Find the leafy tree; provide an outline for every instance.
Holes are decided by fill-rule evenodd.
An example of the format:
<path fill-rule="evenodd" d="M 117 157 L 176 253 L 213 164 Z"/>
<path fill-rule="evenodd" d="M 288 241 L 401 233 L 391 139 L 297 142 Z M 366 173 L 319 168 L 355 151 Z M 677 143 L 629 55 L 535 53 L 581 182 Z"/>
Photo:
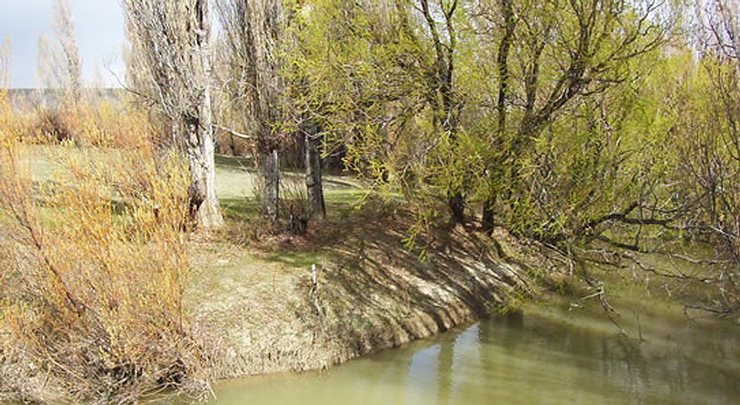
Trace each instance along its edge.
<path fill-rule="evenodd" d="M 666 40 L 671 21 L 658 2 L 633 3 L 607 0 L 603 1 L 536 2 L 481 1 L 476 14 L 476 27 L 479 33 L 479 45 L 486 51 L 493 66 L 483 68 L 495 72 L 491 82 L 496 99 L 493 111 L 497 129 L 492 144 L 495 158 L 491 160 L 488 169 L 490 185 L 483 209 L 483 226 L 489 232 L 493 226 L 493 214 L 498 196 L 502 196 L 515 213 L 517 204 L 524 208 L 528 184 L 522 182 L 523 164 L 538 143 L 554 135 L 553 126 L 570 107 L 591 100 L 596 100 L 610 89 L 633 80 L 641 73 L 633 68 L 635 60 L 659 48 Z"/>

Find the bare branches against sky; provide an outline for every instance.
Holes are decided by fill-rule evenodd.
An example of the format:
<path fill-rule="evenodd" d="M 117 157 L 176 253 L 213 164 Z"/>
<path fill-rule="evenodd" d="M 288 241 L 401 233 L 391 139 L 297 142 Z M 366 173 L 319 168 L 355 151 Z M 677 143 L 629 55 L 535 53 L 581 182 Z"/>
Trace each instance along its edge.
<path fill-rule="evenodd" d="M 125 41 L 123 14 L 118 0 L 70 0 L 78 43 L 83 64 L 83 78 L 85 85 L 118 86 L 115 75 L 122 77 L 124 68 L 122 60 L 122 48 Z M 0 0 L 0 41 L 9 36 L 12 44 L 11 69 L 11 86 L 19 88 L 37 87 L 43 84 L 37 77 L 37 47 L 40 35 L 53 35 L 52 18 L 53 0 Z"/>

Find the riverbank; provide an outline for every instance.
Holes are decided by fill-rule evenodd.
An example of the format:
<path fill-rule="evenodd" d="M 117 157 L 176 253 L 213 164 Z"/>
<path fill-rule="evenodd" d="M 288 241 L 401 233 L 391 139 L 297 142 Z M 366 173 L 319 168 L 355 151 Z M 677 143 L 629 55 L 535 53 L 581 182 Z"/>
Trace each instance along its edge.
<path fill-rule="evenodd" d="M 431 336 L 500 312 L 519 308 L 545 287 L 575 294 L 568 311 L 581 309 L 585 302 L 611 296 L 612 281 L 606 278 L 609 294 L 603 295 L 604 286 L 576 292 L 567 281 L 568 262 L 537 244 L 512 237 L 504 229 L 497 229 L 492 238 L 479 232 L 475 223 L 447 228 L 439 225 L 411 250 L 404 248 L 415 218 L 397 201 L 378 201 L 368 196 L 361 180 L 342 176 L 326 176 L 325 183 L 329 220 L 310 224 L 307 235 L 295 236 L 270 231 L 259 218 L 253 193 L 256 181 L 248 160 L 218 157 L 218 193 L 227 223 L 223 229 L 206 234 L 174 232 L 183 247 L 182 273 L 189 277 L 176 279 L 172 312 L 188 346 L 176 350 L 175 367 L 190 364 L 185 385 L 170 368 L 165 375 L 177 378 L 170 383 L 154 380 L 154 397 L 162 387 L 177 387 L 203 394 L 204 382 L 262 374 L 323 370 L 361 356 Z M 0 397 L 52 403 L 77 388 L 68 378 L 49 379 L 49 372 L 36 367 L 39 357 L 15 358 L 10 355 L 23 354 L 11 338 L 4 338 L 9 344 L 2 373 L 8 381 L 0 381 Z M 151 271 L 158 256 L 128 251 L 126 255 L 102 257 L 137 257 L 136 266 L 120 267 L 122 284 L 141 303 L 143 298 L 157 297 L 163 280 Z M 48 149 L 29 147 L 24 151 L 36 187 L 53 183 L 58 162 L 48 157 Z M 661 278 L 642 294 L 666 293 L 672 300 L 693 292 L 681 276 L 702 271 L 702 267 L 689 261 L 690 268 L 677 268 L 670 284 Z M 141 337 L 141 325 L 149 325 L 152 317 L 166 312 L 161 301 L 137 307 L 145 315 L 122 319 L 140 326 L 120 329 Z M 650 279 L 634 274 L 651 270 L 634 264 L 617 272 L 591 275 L 619 279 L 633 275 L 635 284 L 647 289 Z M 140 348 L 178 340 L 163 338 L 168 322 L 138 341 Z M 302 187 L 300 173 L 283 172 L 288 187 Z M 99 150 L 93 161 L 107 162 L 119 156 Z M 640 257 L 646 265 L 664 268 L 657 258 Z M 65 156 L 80 153 L 75 149 L 57 149 Z M 80 294 L 91 291 L 86 284 L 77 288 Z M 73 267 L 68 278 L 75 279 L 79 267 Z M 115 381 L 133 381 L 122 373 Z M 83 354 L 93 344 L 78 345 Z M 134 370 L 130 376 L 152 378 Z M 122 246 L 132 246 L 128 238 L 122 239 Z M 643 336 L 639 319 L 637 336 Z M 132 386 L 129 392 L 145 392 Z M 151 288 L 142 293 L 136 286 Z M 150 358 L 160 360 L 159 351 Z M 108 367 L 114 374 L 121 368 Z"/>
<path fill-rule="evenodd" d="M 117 401 L 169 387 L 202 393 L 203 382 L 258 374 L 325 369 L 363 355 L 430 336 L 512 306 L 523 297 L 533 294 L 524 270 L 511 257 L 529 257 L 500 229 L 493 239 L 477 232 L 474 226 L 435 230 L 412 251 L 403 247 L 415 219 L 398 201 L 374 201 L 360 180 L 347 176 L 326 175 L 324 187 L 329 217 L 325 222 L 310 224 L 307 235 L 296 236 L 272 232 L 260 221 L 254 194 L 256 181 L 249 160 L 219 156 L 217 160 L 217 191 L 227 224 L 211 234 L 173 232 L 166 251 L 176 246 L 183 248 L 163 269 L 180 269 L 174 273 L 152 271 L 163 254 L 133 249 L 145 246 L 166 246 L 153 240 L 147 245 L 132 243 L 128 233 L 122 233 L 117 246 L 128 249 L 121 255 L 111 255 L 102 244 L 77 237 L 63 240 L 79 253 L 81 245 L 89 255 L 73 261 L 55 245 L 44 246 L 43 254 L 53 254 L 57 262 L 70 266 L 64 280 L 75 282 L 74 291 L 87 299 L 90 310 L 71 317 L 65 325 L 70 339 L 60 339 L 57 359 L 43 353 L 46 328 L 32 335 L 10 320 L 29 318 L 21 307 L 6 306 L 0 314 L 3 328 L 0 334 L 6 344 L 0 347 L 0 400 L 18 400 L 44 403 L 101 398 Z M 39 209 L 49 232 L 77 229 L 85 235 L 98 221 L 54 229 L 61 205 L 49 205 L 48 195 L 33 190 L 66 190 L 70 162 L 115 168 L 127 153 L 110 150 L 23 145 L 20 164 L 30 174 L 30 209 Z M 84 357 L 89 347 L 115 347 L 131 356 L 95 367 L 90 361 L 74 361 L 57 369 L 54 375 L 36 366 L 71 358 L 66 340 L 86 338 L 88 343 L 73 346 Z M 300 173 L 282 172 L 287 198 L 299 198 L 303 180 Z M 116 268 L 119 279 L 96 280 L 100 258 L 131 260 L 131 265 L 104 263 L 104 268 Z M 111 208 L 99 198 L 97 178 L 90 173 L 85 184 L 91 191 L 91 204 L 101 204 L 101 215 Z M 115 323 L 115 334 L 105 329 L 91 331 L 88 322 L 99 327 L 102 321 Z M 139 354 L 148 350 L 151 369 L 138 368 Z M 18 294 L 4 296 L 9 303 L 31 299 L 18 288 Z M 175 359 L 159 368 L 163 350 L 171 350 Z M 111 298 L 100 299 L 100 292 L 116 285 L 122 290 L 110 291 Z M 79 260 L 87 260 L 90 272 L 80 275 Z M 41 339 L 18 345 L 12 336 Z M 34 269 L 26 259 L 24 268 L 10 268 L 19 274 Z M 122 302 L 136 309 L 121 311 Z M 174 325 L 175 336 L 164 335 Z M 159 324 L 152 320 L 173 315 Z M 131 296 L 137 299 L 120 301 L 120 296 Z M 136 386 L 141 379 L 152 386 Z M 80 380 L 90 385 L 81 391 Z M 188 384 L 180 384 L 186 374 Z"/>
<path fill-rule="evenodd" d="M 687 321 L 680 304 L 655 295 L 647 296 L 643 290 L 633 290 L 631 282 L 616 282 L 610 288 L 611 302 L 621 314 L 619 321 L 629 335 L 624 335 L 605 316 L 598 299 L 580 301 L 583 290 L 572 296 L 547 293 L 541 295 L 542 299 L 525 305 L 523 312 L 491 318 L 395 349 L 363 357 L 325 372 L 287 373 L 231 380 L 214 384 L 215 398 L 208 401 L 208 405 L 262 404 L 292 404 L 319 405 L 404 403 L 409 405 L 502 403 L 514 405 L 551 404 L 717 404 L 735 403 L 740 391 L 740 337 L 734 324 L 712 317 Z M 581 302 L 578 309 L 572 307 L 572 302 Z"/>
<path fill-rule="evenodd" d="M 491 238 L 460 226 L 434 236 L 425 253 L 425 260 L 420 260 L 420 251 L 410 251 L 402 247 L 410 219 L 401 214 L 366 207 L 342 218 L 325 223 L 304 237 L 287 237 L 266 242 L 260 246 L 208 241 L 197 242 L 193 276 L 186 297 L 198 333 L 202 334 L 212 362 L 213 378 L 222 379 L 268 373 L 324 369 L 363 355 L 431 336 L 500 311 L 517 299 L 533 292 L 524 269 L 498 255 Z M 507 249 L 519 249 L 503 230 L 497 230 L 496 240 L 511 241 Z"/>

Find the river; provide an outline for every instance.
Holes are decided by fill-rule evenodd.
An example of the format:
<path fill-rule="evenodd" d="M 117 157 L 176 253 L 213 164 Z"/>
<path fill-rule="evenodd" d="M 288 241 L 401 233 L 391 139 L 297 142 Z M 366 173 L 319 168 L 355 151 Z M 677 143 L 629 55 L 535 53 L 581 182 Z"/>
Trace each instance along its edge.
<path fill-rule="evenodd" d="M 738 326 L 730 322 L 707 318 L 688 320 L 678 305 L 655 299 L 630 300 L 629 295 L 614 302 L 620 313 L 617 321 L 627 333 L 627 337 L 607 318 L 596 299 L 572 305 L 573 299 L 548 300 L 549 304 L 530 305 L 522 314 L 497 317 L 426 340 L 356 360 L 324 372 L 263 376 L 219 383 L 215 387 L 216 398 L 209 401 L 208 405 L 266 404 L 624 404 L 740 404 L 740 337 Z"/>

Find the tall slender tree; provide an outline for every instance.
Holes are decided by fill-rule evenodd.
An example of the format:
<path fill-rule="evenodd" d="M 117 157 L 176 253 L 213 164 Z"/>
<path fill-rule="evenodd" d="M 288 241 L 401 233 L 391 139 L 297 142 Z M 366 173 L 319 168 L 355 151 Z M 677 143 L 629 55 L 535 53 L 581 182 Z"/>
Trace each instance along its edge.
<path fill-rule="evenodd" d="M 285 51 L 287 58 L 283 71 L 286 78 L 286 83 L 290 115 L 289 119 L 296 123 L 295 128 L 303 143 L 304 155 L 305 181 L 309 206 L 309 216 L 314 219 L 322 220 L 326 218 L 326 208 L 323 189 L 321 147 L 322 141 L 321 129 L 317 112 L 320 108 L 310 96 L 311 92 L 311 82 L 308 73 L 300 62 L 312 51 L 304 39 L 302 34 L 310 23 L 310 8 L 307 3 L 300 1 L 288 2 L 287 13 Z"/>
<path fill-rule="evenodd" d="M 52 25 L 54 34 L 52 38 L 40 37 L 38 47 L 38 74 L 46 88 L 58 90 L 63 90 L 66 101 L 72 104 L 78 104 L 82 97 L 82 62 L 75 34 L 75 28 L 71 5 L 69 0 L 55 0 L 53 4 Z"/>
<path fill-rule="evenodd" d="M 0 46 L 0 90 L 6 91 L 10 86 L 10 60 L 12 48 L 11 42 L 9 38 L 5 38 Z"/>
<path fill-rule="evenodd" d="M 257 141 L 257 159 L 261 182 L 262 216 L 274 222 L 278 221 L 280 202 L 280 181 L 279 156 L 282 109 L 280 105 L 280 96 L 284 88 L 283 81 L 279 73 L 281 57 L 279 53 L 284 30 L 284 9 L 282 0 L 219 0 L 217 4 L 221 23 L 224 29 L 231 72 L 228 82 L 232 88 L 227 92 L 234 100 L 234 105 L 243 110 L 245 121 L 245 125 Z"/>
<path fill-rule="evenodd" d="M 451 141 L 453 145 L 457 142 L 461 104 L 455 89 L 456 73 L 455 69 L 457 46 L 458 39 L 455 24 L 456 13 L 460 10 L 460 0 L 418 0 L 417 8 L 421 10 L 434 51 L 434 58 L 427 75 L 429 88 L 429 102 L 433 110 L 433 124 L 440 129 Z M 447 189 L 448 204 L 453 222 L 462 223 L 465 218 L 465 197 L 463 193 L 463 185 L 453 180 Z"/>

